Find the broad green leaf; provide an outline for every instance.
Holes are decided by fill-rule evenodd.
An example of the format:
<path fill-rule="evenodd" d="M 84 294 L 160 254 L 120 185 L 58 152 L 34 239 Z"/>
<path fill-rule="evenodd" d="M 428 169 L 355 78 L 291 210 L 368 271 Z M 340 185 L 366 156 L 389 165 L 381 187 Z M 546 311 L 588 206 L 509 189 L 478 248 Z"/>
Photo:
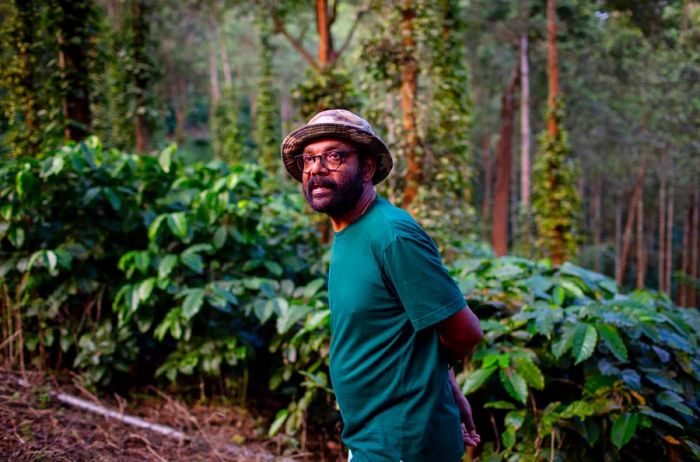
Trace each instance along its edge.
<path fill-rule="evenodd" d="M 665 406 L 670 407 L 674 409 L 678 412 L 692 417 L 694 414 L 691 408 L 690 408 L 684 404 L 684 399 L 678 394 L 672 391 L 667 390 L 656 395 L 656 400 L 661 404 Z"/>
<path fill-rule="evenodd" d="M 191 252 L 183 252 L 180 257 L 182 263 L 191 269 L 198 274 L 202 274 L 204 270 L 204 265 L 202 257 L 199 254 Z"/>
<path fill-rule="evenodd" d="M 683 393 L 683 389 L 681 385 L 670 377 L 668 377 L 664 371 L 658 370 L 645 370 L 644 377 L 651 382 L 658 386 L 675 392 L 680 394 Z"/>
<path fill-rule="evenodd" d="M 138 294 L 139 301 L 146 301 L 150 296 L 153 290 L 157 278 L 148 278 L 140 283 L 137 290 Z"/>
<path fill-rule="evenodd" d="M 525 380 L 530 387 L 540 390 L 544 389 L 544 376 L 539 368 L 530 357 L 526 355 L 522 355 L 514 358 L 513 362 L 514 362 L 515 369 Z"/>
<path fill-rule="evenodd" d="M 565 298 L 565 292 L 563 288 L 559 285 L 557 285 L 554 289 L 552 295 L 552 300 L 555 305 L 559 306 L 563 306 L 563 305 Z"/>
<path fill-rule="evenodd" d="M 218 249 L 222 248 L 226 242 L 227 234 L 227 230 L 225 226 L 221 226 L 217 228 L 212 241 L 214 246 Z"/>
<path fill-rule="evenodd" d="M 175 144 L 172 144 L 167 147 L 161 151 L 158 158 L 158 162 L 162 169 L 165 173 L 169 173 L 171 168 L 173 156 L 177 148 Z"/>
<path fill-rule="evenodd" d="M 121 200 L 112 188 L 107 187 L 103 189 L 103 193 L 113 209 L 116 211 L 120 211 L 122 206 Z"/>
<path fill-rule="evenodd" d="M 513 403 L 506 401 L 502 401 L 501 400 L 497 401 L 489 402 L 483 405 L 484 408 L 503 409 L 510 410 L 515 409 L 515 405 Z"/>
<path fill-rule="evenodd" d="M 567 326 L 562 329 L 561 337 L 552 343 L 552 352 L 556 359 L 558 359 L 571 348 L 573 341 L 575 329 L 573 326 Z"/>
<path fill-rule="evenodd" d="M 653 410 L 654 409 L 646 408 L 640 410 L 640 413 L 651 417 L 664 422 L 670 425 L 680 429 L 684 428 L 682 424 L 681 424 L 676 420 L 667 415 Z"/>
<path fill-rule="evenodd" d="M 158 268 L 158 279 L 164 279 L 168 277 L 177 263 L 177 255 L 167 254 L 161 258 Z"/>
<path fill-rule="evenodd" d="M 267 260 L 263 262 L 263 264 L 273 275 L 278 277 L 282 276 L 284 270 L 280 264 L 274 261 L 271 261 Z"/>
<path fill-rule="evenodd" d="M 175 212 L 167 215 L 167 222 L 170 229 L 175 236 L 183 240 L 188 234 L 188 229 L 187 218 L 184 212 Z"/>
<path fill-rule="evenodd" d="M 280 430 L 289 416 L 289 411 L 286 409 L 284 409 L 279 411 L 276 415 L 274 420 L 270 427 L 268 433 L 268 437 L 272 437 L 276 435 Z"/>
<path fill-rule="evenodd" d="M 276 303 L 278 307 L 277 332 L 280 334 L 286 333 L 296 322 L 304 318 L 311 310 L 308 306 L 296 305 L 289 305 L 286 299 L 281 298 L 277 298 Z"/>
<path fill-rule="evenodd" d="M 462 392 L 465 396 L 477 390 L 484 384 L 497 369 L 496 366 L 486 368 L 477 370 L 468 374 L 467 378 L 462 386 Z"/>
<path fill-rule="evenodd" d="M 576 299 L 581 299 L 585 297 L 584 293 L 579 286 L 570 280 L 562 279 L 559 283 L 561 287 L 565 290 L 567 294 Z"/>
<path fill-rule="evenodd" d="M 525 405 L 526 402 L 528 391 L 527 383 L 525 381 L 517 372 L 509 368 L 499 368 L 499 377 L 501 382 L 508 393 L 516 400 Z"/>
<path fill-rule="evenodd" d="M 197 314 L 200 310 L 204 300 L 205 293 L 204 289 L 187 289 L 186 293 L 187 293 L 182 306 L 182 313 L 183 317 L 189 320 Z"/>
<path fill-rule="evenodd" d="M 688 439 L 682 439 L 683 443 L 690 449 L 694 457 L 698 460 L 700 460 L 700 446 L 699 444 Z"/>
<path fill-rule="evenodd" d="M 19 248 L 23 247 L 25 240 L 25 233 L 24 229 L 13 225 L 8 233 L 8 238 L 10 242 L 15 248 Z"/>
<path fill-rule="evenodd" d="M 163 221 L 169 217 L 166 215 L 160 215 L 156 217 L 150 225 L 148 231 L 148 236 L 150 241 L 152 242 L 156 240 L 158 236 Z"/>
<path fill-rule="evenodd" d="M 561 416 L 563 418 L 570 418 L 575 416 L 583 419 L 594 414 L 594 410 L 590 403 L 581 400 L 579 401 L 575 401 L 570 404 L 562 411 Z"/>
<path fill-rule="evenodd" d="M 589 358 L 594 352 L 598 336 L 596 328 L 592 324 L 581 323 L 576 326 L 572 344 L 572 354 L 575 358 L 577 364 Z"/>
<path fill-rule="evenodd" d="M 611 431 L 611 439 L 614 445 L 619 449 L 629 442 L 636 432 L 638 421 L 638 415 L 635 413 L 624 413 L 617 418 L 614 422 Z"/>
<path fill-rule="evenodd" d="M 501 437 L 504 446 L 508 449 L 512 449 L 515 444 L 516 440 L 515 430 L 511 429 L 512 428 L 508 428 L 502 432 Z"/>
<path fill-rule="evenodd" d="M 628 353 L 626 345 L 620 336 L 617 329 L 614 325 L 600 323 L 596 323 L 596 327 L 601 338 L 605 344 L 619 361 L 627 361 L 628 357 Z"/>
<path fill-rule="evenodd" d="M 303 293 L 303 297 L 307 299 L 313 297 L 317 293 L 319 289 L 325 285 L 325 280 L 322 278 L 318 278 L 305 285 Z"/>
<path fill-rule="evenodd" d="M 507 413 L 504 420 L 504 424 L 509 428 L 516 430 L 520 429 L 525 419 L 525 415 L 526 411 L 524 408 L 520 410 L 515 410 Z"/>

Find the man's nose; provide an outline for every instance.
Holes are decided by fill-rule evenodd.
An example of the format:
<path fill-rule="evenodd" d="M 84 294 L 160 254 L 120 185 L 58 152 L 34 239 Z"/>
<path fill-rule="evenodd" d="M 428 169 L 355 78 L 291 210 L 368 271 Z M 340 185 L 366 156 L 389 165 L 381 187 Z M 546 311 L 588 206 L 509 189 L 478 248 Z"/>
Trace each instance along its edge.
<path fill-rule="evenodd" d="M 312 160 L 312 164 L 310 169 L 308 173 L 312 175 L 325 174 L 329 171 L 323 166 L 320 155 L 317 157 L 313 157 Z"/>

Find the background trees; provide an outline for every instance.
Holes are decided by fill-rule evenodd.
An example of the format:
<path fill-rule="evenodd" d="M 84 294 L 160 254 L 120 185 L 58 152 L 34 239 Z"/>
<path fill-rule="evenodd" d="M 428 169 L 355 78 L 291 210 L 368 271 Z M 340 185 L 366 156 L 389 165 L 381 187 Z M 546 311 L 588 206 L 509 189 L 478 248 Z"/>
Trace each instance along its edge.
<path fill-rule="evenodd" d="M 697 128 L 698 2 L 545 1 L 370 1 L 363 3 L 320 0 L 314 2 L 214 1 L 163 2 L 152 0 L 63 2 L 56 0 L 3 3 L 2 131 L 4 156 L 26 156 L 94 132 L 108 145 L 146 153 L 175 139 L 189 158 L 256 159 L 269 169 L 277 170 L 277 146 L 283 134 L 323 108 L 342 106 L 366 113 L 395 154 L 397 169 L 381 191 L 416 215 L 446 248 L 480 235 L 487 236 L 497 254 L 545 255 L 558 263 L 571 258 L 612 275 L 623 285 L 657 287 L 687 304 L 696 303 L 698 146 L 693 135 Z M 538 152 L 531 156 L 530 133 L 544 132 Z"/>

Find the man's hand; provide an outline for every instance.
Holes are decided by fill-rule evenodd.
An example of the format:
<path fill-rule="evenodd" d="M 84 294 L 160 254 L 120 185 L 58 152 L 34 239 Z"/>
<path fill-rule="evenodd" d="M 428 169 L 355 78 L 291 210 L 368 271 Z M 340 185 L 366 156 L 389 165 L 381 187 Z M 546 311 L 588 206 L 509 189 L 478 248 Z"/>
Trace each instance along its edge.
<path fill-rule="evenodd" d="M 473 420 L 472 409 L 470 404 L 457 385 L 453 370 L 451 368 L 448 373 L 454 399 L 460 414 L 461 426 L 463 439 L 465 446 L 474 447 L 480 443 L 480 436 L 477 432 Z"/>

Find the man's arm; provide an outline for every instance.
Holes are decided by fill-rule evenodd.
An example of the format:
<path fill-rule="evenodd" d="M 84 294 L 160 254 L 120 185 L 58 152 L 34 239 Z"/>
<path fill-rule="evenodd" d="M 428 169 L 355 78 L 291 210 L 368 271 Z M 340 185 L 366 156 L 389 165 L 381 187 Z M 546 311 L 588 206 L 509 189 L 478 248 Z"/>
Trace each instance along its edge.
<path fill-rule="evenodd" d="M 466 307 L 436 325 L 439 336 L 440 343 L 444 346 L 451 360 L 460 360 L 471 353 L 473 349 L 483 338 L 483 334 L 478 319 L 467 305 Z"/>
<path fill-rule="evenodd" d="M 460 360 L 471 353 L 478 342 L 482 340 L 483 334 L 478 319 L 466 305 L 463 309 L 441 322 L 437 326 L 440 341 L 452 361 Z M 462 435 L 465 446 L 476 447 L 480 442 L 480 436 L 476 431 L 472 415 L 472 410 L 470 404 L 459 388 L 454 375 L 454 371 L 450 368 L 448 374 L 453 396 L 459 412 L 462 425 Z"/>

